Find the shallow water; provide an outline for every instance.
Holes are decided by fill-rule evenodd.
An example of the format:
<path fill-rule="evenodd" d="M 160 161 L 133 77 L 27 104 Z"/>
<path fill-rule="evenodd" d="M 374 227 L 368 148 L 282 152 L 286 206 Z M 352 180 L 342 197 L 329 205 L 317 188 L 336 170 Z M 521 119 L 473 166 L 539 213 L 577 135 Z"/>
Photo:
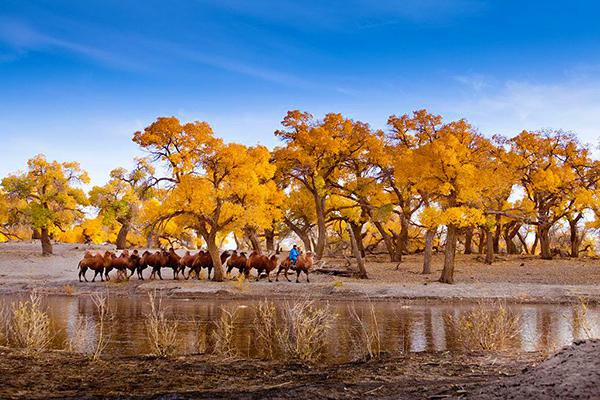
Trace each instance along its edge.
<path fill-rule="evenodd" d="M 447 315 L 459 316 L 473 308 L 473 304 L 455 303 L 441 304 L 386 302 L 372 302 L 384 352 L 458 351 L 463 349 L 452 325 L 448 321 Z M 223 301 L 171 299 L 164 298 L 163 302 L 170 318 L 177 319 L 181 351 L 192 353 L 204 348 L 210 350 L 213 343 L 212 330 L 224 311 L 237 311 L 235 341 L 242 355 L 251 357 L 260 354 L 261 350 L 256 347 L 254 328 L 254 314 L 259 301 Z M 574 306 L 533 304 L 529 305 L 509 305 L 510 309 L 520 317 L 520 334 L 510 343 L 514 351 L 552 351 L 577 339 L 600 335 L 600 308 L 590 306 L 582 321 L 582 314 L 576 312 Z M 110 298 L 109 302 L 113 317 L 108 324 L 109 341 L 105 352 L 123 355 L 148 354 L 150 350 L 146 335 L 145 316 L 151 309 L 147 296 Z M 97 313 L 90 296 L 47 296 L 43 302 L 55 330 L 54 347 L 63 348 L 68 339 L 85 336 L 83 340 L 75 341 L 85 348 L 91 348 L 95 340 Z M 327 308 L 336 316 L 327 339 L 326 360 L 339 362 L 351 360 L 355 355 L 352 351 L 352 341 L 349 333 L 358 326 L 350 313 L 350 307 L 354 306 L 359 315 L 369 316 L 371 305 L 364 302 L 323 302 L 316 303 Z M 7 305 L 21 298 L 15 296 L 0 296 L 0 301 Z M 279 308 L 285 301 L 276 301 Z M 83 325 L 86 335 L 81 335 Z"/>

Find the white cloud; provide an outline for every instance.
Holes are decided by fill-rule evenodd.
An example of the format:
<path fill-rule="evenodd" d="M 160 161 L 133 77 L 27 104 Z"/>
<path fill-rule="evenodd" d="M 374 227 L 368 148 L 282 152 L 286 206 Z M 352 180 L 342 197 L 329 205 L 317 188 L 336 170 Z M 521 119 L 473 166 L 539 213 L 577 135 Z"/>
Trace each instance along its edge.
<path fill-rule="evenodd" d="M 562 129 L 575 132 L 582 141 L 596 146 L 600 137 L 600 80 L 567 79 L 552 83 L 539 83 L 511 80 L 496 88 L 489 88 L 464 99 L 445 104 L 443 108 L 454 113 L 460 114 L 479 127 L 483 134 L 489 135 L 498 133 L 508 136 L 514 135 L 525 129 L 532 130 L 543 128 Z"/>
<path fill-rule="evenodd" d="M 490 86 L 488 79 L 485 75 L 473 73 L 473 74 L 458 75 L 453 78 L 460 83 L 477 92 L 479 92 L 486 88 Z"/>

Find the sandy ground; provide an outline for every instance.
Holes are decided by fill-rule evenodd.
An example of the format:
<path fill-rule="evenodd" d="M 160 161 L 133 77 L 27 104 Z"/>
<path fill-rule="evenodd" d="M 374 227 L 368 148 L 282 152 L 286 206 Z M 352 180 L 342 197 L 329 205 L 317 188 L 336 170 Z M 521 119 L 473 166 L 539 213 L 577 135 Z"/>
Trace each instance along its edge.
<path fill-rule="evenodd" d="M 75 294 L 108 289 L 112 292 L 127 294 L 152 290 L 165 290 L 170 296 L 197 298 L 205 297 L 240 298 L 261 298 L 266 296 L 276 298 L 294 297 L 310 295 L 316 298 L 341 299 L 352 299 L 368 297 L 374 300 L 398 299 L 471 300 L 490 298 L 508 299 L 523 302 L 572 302 L 584 297 L 593 302 L 600 302 L 600 259 L 559 259 L 548 261 L 532 257 L 518 256 L 502 257 L 491 266 L 481 263 L 476 255 L 458 255 L 457 260 L 454 285 L 441 284 L 437 282 L 443 261 L 443 254 L 434 255 L 432 275 L 420 275 L 422 259 L 420 255 L 408 255 L 401 264 L 387 262 L 385 256 L 369 257 L 367 261 L 369 281 L 318 274 L 311 275 L 311 283 L 306 283 L 303 276 L 300 284 L 283 281 L 270 283 L 265 281 L 239 283 L 234 280 L 223 282 L 172 280 L 170 271 L 163 272 L 164 281 L 139 281 L 135 277 L 126 282 L 118 283 L 114 280 L 109 283 L 79 283 L 77 279 L 77 264 L 86 249 L 104 250 L 113 246 L 91 246 L 68 244 L 58 244 L 54 245 L 55 256 L 41 257 L 39 242 L 0 243 L 0 292 L 14 292 L 36 288 L 48 292 L 66 292 Z M 345 265 L 344 261 L 340 259 L 325 259 L 328 266 Z"/>

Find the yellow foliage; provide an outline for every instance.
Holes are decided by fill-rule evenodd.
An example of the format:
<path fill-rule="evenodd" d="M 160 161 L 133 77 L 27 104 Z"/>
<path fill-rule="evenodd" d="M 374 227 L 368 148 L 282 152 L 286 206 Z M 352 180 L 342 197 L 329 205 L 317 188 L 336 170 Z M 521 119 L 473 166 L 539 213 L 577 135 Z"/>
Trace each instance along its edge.
<path fill-rule="evenodd" d="M 27 172 L 9 175 L 2 180 L 2 185 L 8 204 L 8 213 L 12 215 L 11 225 L 27 225 L 34 229 L 51 230 L 62 227 L 68 227 L 75 221 L 83 216 L 80 206 L 87 205 L 87 199 L 83 191 L 74 185 L 90 182 L 87 173 L 81 170 L 79 164 L 74 162 L 65 162 L 47 161 L 43 155 L 38 155 L 28 161 L 28 167 Z"/>

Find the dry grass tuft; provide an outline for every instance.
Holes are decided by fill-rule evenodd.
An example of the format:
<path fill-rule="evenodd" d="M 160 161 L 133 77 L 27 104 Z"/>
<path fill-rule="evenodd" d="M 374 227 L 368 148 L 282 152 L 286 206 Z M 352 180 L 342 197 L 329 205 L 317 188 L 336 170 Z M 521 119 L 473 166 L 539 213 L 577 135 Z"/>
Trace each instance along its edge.
<path fill-rule="evenodd" d="M 360 360 L 376 359 L 380 358 L 382 351 L 382 345 L 378 322 L 375 312 L 375 308 L 373 304 L 369 304 L 369 310 L 366 315 L 363 313 L 358 313 L 354 304 L 348 307 L 350 317 L 353 322 L 353 325 L 348 332 L 352 346 L 352 351 Z"/>
<path fill-rule="evenodd" d="M 49 347 L 52 337 L 50 330 L 50 319 L 46 312 L 41 309 L 41 296 L 35 291 L 30 294 L 28 301 L 20 301 L 12 306 L 11 315 L 9 321 L 8 332 L 9 342 L 12 346 L 22 349 L 26 354 L 30 355 L 45 350 Z"/>
<path fill-rule="evenodd" d="M 482 350 L 495 351 L 503 350 L 509 347 L 511 343 L 518 335 L 520 331 L 520 320 L 518 316 L 508 308 L 506 304 L 498 301 L 499 302 L 480 303 L 473 309 L 457 317 L 449 314 L 445 316 L 447 322 L 453 329 L 458 342 L 468 351 Z"/>
<path fill-rule="evenodd" d="M 178 328 L 178 323 L 173 320 L 169 320 L 166 315 L 166 311 L 162 303 L 162 296 L 156 296 L 156 293 L 150 292 L 148 294 L 151 310 L 145 317 L 145 322 L 148 340 L 151 348 L 151 354 L 160 357 L 170 357 L 176 355 L 179 349 Z"/>
<path fill-rule="evenodd" d="M 240 274 L 239 274 L 235 280 L 234 285 L 234 286 L 238 291 L 243 292 L 247 291 L 249 287 L 249 284 L 244 274 L 242 273 Z"/>
<path fill-rule="evenodd" d="M 213 353 L 221 358 L 235 358 L 239 355 L 239 351 L 234 339 L 237 328 L 236 326 L 238 317 L 238 310 L 231 311 L 221 308 L 221 317 L 215 324 L 215 329 L 212 334 L 214 341 Z"/>
<path fill-rule="evenodd" d="M 301 300 L 294 303 L 285 303 L 283 308 L 282 317 L 282 322 L 275 331 L 275 337 L 278 345 L 283 354 L 289 359 L 296 359 L 303 362 L 312 363 L 320 360 L 324 354 L 327 336 L 333 323 L 337 316 L 330 310 L 329 306 L 321 307 L 316 307 L 313 300 Z"/>
<path fill-rule="evenodd" d="M 256 345 L 262 352 L 262 356 L 267 359 L 274 359 L 277 349 L 276 337 L 277 327 L 277 309 L 273 303 L 265 300 L 259 303 L 255 310 L 254 327 L 256 338 Z"/>
<path fill-rule="evenodd" d="M 69 296 L 72 296 L 74 293 L 74 287 L 71 285 L 64 285 L 63 288 L 64 293 Z"/>
<path fill-rule="evenodd" d="M 104 294 L 94 293 L 91 298 L 96 310 L 97 320 L 95 324 L 96 332 L 96 343 L 90 358 L 95 361 L 99 359 L 102 353 L 105 349 L 109 340 L 109 336 L 107 333 L 107 322 L 112 319 L 113 316 L 108 305 L 108 296 Z"/>
<path fill-rule="evenodd" d="M 66 344 L 67 351 L 87 354 L 91 360 L 95 361 L 99 360 L 110 339 L 110 335 L 108 331 L 108 323 L 114 317 L 108 305 L 108 296 L 105 294 L 95 293 L 91 295 L 91 299 L 94 305 L 96 313 L 96 319 L 94 320 L 90 317 L 78 316 L 71 328 L 71 333 L 67 339 Z"/>
<path fill-rule="evenodd" d="M 92 340 L 93 338 L 93 331 L 94 327 L 93 324 L 88 317 L 78 315 L 68 330 L 68 336 L 65 343 L 66 351 L 84 354 L 88 354 L 91 350 L 93 346 Z"/>
<path fill-rule="evenodd" d="M 572 327 L 577 339 L 590 339 L 595 338 L 588 316 L 588 300 L 585 298 L 580 298 L 577 304 L 573 306 L 573 314 Z"/>

